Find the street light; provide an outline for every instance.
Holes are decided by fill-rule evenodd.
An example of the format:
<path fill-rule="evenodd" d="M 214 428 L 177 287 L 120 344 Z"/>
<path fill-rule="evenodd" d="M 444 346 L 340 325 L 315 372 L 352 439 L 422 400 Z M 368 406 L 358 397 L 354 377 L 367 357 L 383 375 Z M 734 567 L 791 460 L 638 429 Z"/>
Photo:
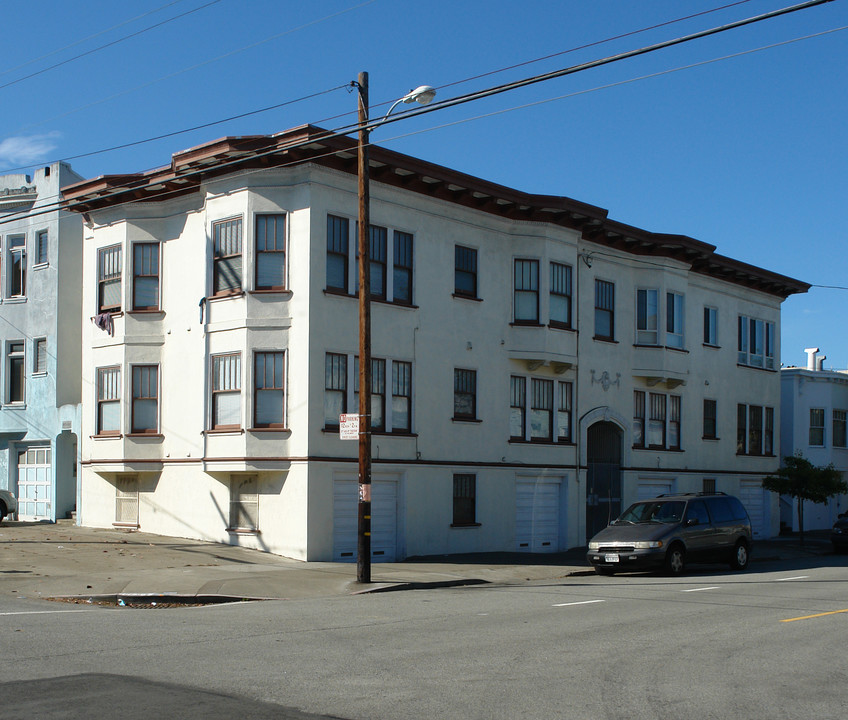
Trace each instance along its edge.
<path fill-rule="evenodd" d="M 358 111 L 359 133 L 358 156 L 358 191 L 359 211 L 358 215 L 359 335 L 359 486 L 357 564 L 357 582 L 370 584 L 371 554 L 371 346 L 369 231 L 370 221 L 369 128 L 368 72 L 361 72 L 353 85 L 357 87 L 359 100 Z M 436 92 L 434 88 L 424 85 L 417 88 L 395 102 L 386 114 L 375 127 L 383 123 L 399 103 L 410 104 L 414 102 L 425 105 L 432 100 Z"/>

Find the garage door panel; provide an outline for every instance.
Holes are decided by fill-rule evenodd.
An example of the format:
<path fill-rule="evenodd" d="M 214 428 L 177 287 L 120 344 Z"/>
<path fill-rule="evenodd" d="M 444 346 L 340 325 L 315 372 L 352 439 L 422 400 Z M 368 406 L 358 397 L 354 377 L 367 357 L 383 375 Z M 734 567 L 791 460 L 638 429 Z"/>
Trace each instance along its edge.
<path fill-rule="evenodd" d="M 397 481 L 372 481 L 371 526 L 371 555 L 373 561 L 390 562 L 396 560 L 397 548 Z M 333 523 L 334 541 L 334 560 L 344 562 L 356 560 L 358 548 L 358 482 L 354 480 L 336 479 L 334 483 L 334 519 Z"/>
<path fill-rule="evenodd" d="M 558 549 L 560 532 L 560 483 L 542 483 L 530 480 L 516 482 L 516 549 L 521 552 L 553 552 Z"/>

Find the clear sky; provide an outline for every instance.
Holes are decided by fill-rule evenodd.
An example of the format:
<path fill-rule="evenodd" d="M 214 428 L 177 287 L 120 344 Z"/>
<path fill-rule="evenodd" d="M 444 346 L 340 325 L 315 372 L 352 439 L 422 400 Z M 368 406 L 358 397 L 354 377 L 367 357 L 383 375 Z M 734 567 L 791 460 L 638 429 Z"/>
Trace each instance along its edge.
<path fill-rule="evenodd" d="M 69 160 L 82 176 L 136 172 L 168 164 L 172 153 L 227 135 L 269 134 L 309 122 L 331 129 L 355 121 L 356 97 L 346 87 L 362 70 L 369 73 L 373 117 L 420 83 L 438 87 L 438 100 L 623 52 L 793 5 L 782 0 L 592 0 L 133 0 L 44 0 L 38 3 L 6 3 L 0 32 L 0 174 L 184 130 L 273 106 L 278 108 L 131 147 Z M 661 51 L 382 127 L 371 135 L 375 143 L 524 191 L 567 196 L 608 209 L 610 218 L 652 231 L 684 234 L 717 246 L 717 252 L 815 285 L 808 294 L 791 296 L 782 306 L 782 363 L 804 365 L 804 347 L 821 347 L 826 368 L 848 369 L 848 290 L 818 286 L 848 286 L 845 255 L 848 196 L 848 0 L 833 2 Z"/>

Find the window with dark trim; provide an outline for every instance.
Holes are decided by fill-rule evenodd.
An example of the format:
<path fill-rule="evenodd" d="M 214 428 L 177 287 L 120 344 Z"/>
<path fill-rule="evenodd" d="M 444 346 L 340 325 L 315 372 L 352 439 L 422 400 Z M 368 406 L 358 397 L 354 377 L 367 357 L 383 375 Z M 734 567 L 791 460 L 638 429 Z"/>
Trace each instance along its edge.
<path fill-rule="evenodd" d="M 834 409 L 832 412 L 832 441 L 833 447 L 845 448 L 847 436 L 846 429 L 846 410 L 840 409 Z"/>
<path fill-rule="evenodd" d="M 526 378 L 519 376 L 511 376 L 510 381 L 510 438 L 517 440 L 524 440 L 526 436 Z"/>
<path fill-rule="evenodd" d="M 457 245 L 455 248 L 455 288 L 454 293 L 460 296 L 472 298 L 477 298 L 478 294 L 478 285 L 477 250 L 475 249 Z"/>
<path fill-rule="evenodd" d="M 666 322 L 665 345 L 671 347 L 680 348 L 684 348 L 684 295 L 672 292 L 667 292 L 666 297 Z"/>
<path fill-rule="evenodd" d="M 371 395 L 370 428 L 374 431 L 380 432 L 385 430 L 385 359 L 371 358 Z M 361 413 L 359 399 L 360 383 L 359 356 L 354 356 L 354 413 Z"/>
<path fill-rule="evenodd" d="M 395 230 L 393 237 L 394 252 L 393 257 L 393 302 L 404 304 L 412 304 L 413 298 L 413 236 L 409 233 Z"/>
<path fill-rule="evenodd" d="M 386 300 L 387 296 L 386 284 L 387 280 L 387 228 L 370 224 L 369 231 L 369 270 L 370 298 L 377 300 Z M 358 272 L 355 276 L 355 292 L 359 293 L 359 277 Z M 357 242 L 356 251 L 357 263 L 359 255 L 359 248 Z"/>
<path fill-rule="evenodd" d="M 553 437 L 553 380 L 531 378 L 531 398 L 530 429 L 531 441 L 552 441 Z"/>
<path fill-rule="evenodd" d="M 775 349 L 775 323 L 739 315 L 738 320 L 737 334 L 738 354 L 738 364 L 773 370 L 776 366 Z"/>
<path fill-rule="evenodd" d="M 158 365 L 137 365 L 132 367 L 132 385 L 131 432 L 135 434 L 158 434 Z"/>
<path fill-rule="evenodd" d="M 285 214 L 257 214 L 255 218 L 255 241 L 256 255 L 255 286 L 256 290 L 283 290 L 286 286 L 286 267 L 285 228 L 286 218 Z"/>
<path fill-rule="evenodd" d="M 453 474 L 453 512 L 452 525 L 457 526 L 470 526 L 476 524 L 476 476 L 472 474 Z"/>
<path fill-rule="evenodd" d="M 476 371 L 464 369 L 454 369 L 454 418 L 462 420 L 471 420 L 476 419 Z"/>
<path fill-rule="evenodd" d="M 33 342 L 34 351 L 33 354 L 33 374 L 40 375 L 47 373 L 47 338 L 36 338 Z"/>
<path fill-rule="evenodd" d="M 743 404 L 737 404 L 737 454 L 743 455 L 747 453 L 748 444 L 747 443 L 747 421 L 748 415 L 747 410 L 747 406 Z"/>
<path fill-rule="evenodd" d="M 809 446 L 823 447 L 825 444 L 825 412 L 823 408 L 811 408 L 809 412 Z"/>
<path fill-rule="evenodd" d="M 551 271 L 549 323 L 553 326 L 572 329 L 572 268 L 568 265 L 552 262 L 550 266 Z"/>
<path fill-rule="evenodd" d="M 595 338 L 610 341 L 614 340 L 614 319 L 615 297 L 615 285 L 611 282 L 595 279 Z"/>
<path fill-rule="evenodd" d="M 762 406 L 750 405 L 749 410 L 748 437 L 748 454 L 755 455 L 763 455 L 763 410 Z"/>
<path fill-rule="evenodd" d="M 637 344 L 650 345 L 655 345 L 659 344 L 658 327 L 659 310 L 658 305 L 658 289 L 640 288 L 637 292 L 636 314 L 637 320 Z"/>
<path fill-rule="evenodd" d="M 647 433 L 648 437 L 648 446 L 652 448 L 665 448 L 666 444 L 666 417 L 667 399 L 664 394 L 653 393 L 649 393 L 649 413 Z"/>
<path fill-rule="evenodd" d="M 36 251 L 36 264 L 40 265 L 47 264 L 49 260 L 49 235 L 47 229 L 36 231 L 35 241 Z"/>
<path fill-rule="evenodd" d="M 216 430 L 229 429 L 237 429 L 241 427 L 241 353 L 230 353 L 229 354 L 215 355 L 211 357 L 212 390 L 212 418 L 211 427 Z"/>
<path fill-rule="evenodd" d="M 704 333 L 703 340 L 704 344 L 712 346 L 718 346 L 718 310 L 714 307 L 704 306 Z"/>
<path fill-rule="evenodd" d="M 572 408 L 573 386 L 572 382 L 560 381 L 558 385 L 557 435 L 558 442 L 572 442 Z"/>
<path fill-rule="evenodd" d="M 327 221 L 327 247 L 326 270 L 326 289 L 347 293 L 349 286 L 348 273 L 349 251 L 349 219 L 328 214 Z"/>
<path fill-rule="evenodd" d="M 258 477 L 254 475 L 232 475 L 231 479 L 230 492 L 230 508 L 229 529 L 256 533 L 259 529 L 258 506 Z"/>
<path fill-rule="evenodd" d="M 242 292 L 242 276 L 243 270 L 242 247 L 242 217 L 213 223 L 213 295 L 220 295 L 236 294 Z"/>
<path fill-rule="evenodd" d="M 753 405 L 737 404 L 737 455 L 768 456 L 774 456 L 774 408 Z"/>
<path fill-rule="evenodd" d="M 646 435 L 645 433 L 646 407 L 646 392 L 637 390 L 634 393 L 634 411 L 632 432 L 633 438 L 633 446 L 644 448 Z"/>
<path fill-rule="evenodd" d="M 717 439 L 717 401 L 713 399 L 703 399 L 703 437 L 706 439 Z"/>
<path fill-rule="evenodd" d="M 714 494 L 716 491 L 716 478 L 702 478 L 702 492 L 706 494 Z"/>
<path fill-rule="evenodd" d="M 120 366 L 97 368 L 97 406 L 96 435 L 120 435 L 121 423 L 120 392 Z"/>
<path fill-rule="evenodd" d="M 132 304 L 133 310 L 159 310 L 160 267 L 159 258 L 160 247 L 159 243 L 133 243 L 133 297 Z"/>
<path fill-rule="evenodd" d="M 21 298 L 26 296 L 26 281 L 27 277 L 26 256 L 26 235 L 21 235 L 17 236 L 13 235 L 8 237 L 8 246 L 9 264 L 7 270 L 9 274 L 8 282 L 9 292 L 9 297 L 16 298 Z"/>
<path fill-rule="evenodd" d="M 669 449 L 681 449 L 681 397 L 676 395 L 669 395 L 669 418 L 667 432 L 667 441 Z"/>
<path fill-rule="evenodd" d="M 7 402 L 11 404 L 14 403 L 23 403 L 25 400 L 25 345 L 23 341 L 15 341 L 9 343 L 7 347 Z"/>
<path fill-rule="evenodd" d="M 514 320 L 516 324 L 539 324 L 539 260 L 517 259 L 514 262 Z"/>
<path fill-rule="evenodd" d="M 263 351 L 254 353 L 254 428 L 275 428 L 279 429 L 285 427 L 285 384 L 284 351 Z"/>
<path fill-rule="evenodd" d="M 412 363 L 403 361 L 392 361 L 392 432 L 405 433 L 411 432 L 411 375 Z"/>
<path fill-rule="evenodd" d="M 347 412 L 347 356 L 343 354 L 327 353 L 325 357 L 325 381 L 324 404 L 324 426 L 328 429 L 339 429 L 339 416 Z"/>
<path fill-rule="evenodd" d="M 118 245 L 98 249 L 98 313 L 104 313 L 108 312 L 113 313 L 121 311 L 121 281 L 122 247 Z"/>

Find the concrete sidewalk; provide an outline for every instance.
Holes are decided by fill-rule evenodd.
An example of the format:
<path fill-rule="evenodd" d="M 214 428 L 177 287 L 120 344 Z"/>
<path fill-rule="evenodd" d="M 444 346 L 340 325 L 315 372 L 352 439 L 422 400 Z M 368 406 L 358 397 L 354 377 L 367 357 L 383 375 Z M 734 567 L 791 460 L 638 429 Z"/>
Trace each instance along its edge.
<path fill-rule="evenodd" d="M 304 562 L 229 545 L 153 535 L 144 532 L 77 527 L 69 519 L 50 524 L 5 521 L 0 525 L 0 596 L 36 598 L 79 596 L 156 595 L 296 599 L 423 587 L 441 587 L 480 583 L 508 585 L 533 581 L 560 580 L 574 575 L 595 574 L 586 562 L 584 548 L 553 554 L 494 553 L 414 559 L 403 562 L 372 564 L 370 585 L 357 583 L 355 563 Z M 826 533 L 809 533 L 803 548 L 795 537 L 780 538 L 755 544 L 754 560 L 806 557 L 831 552 Z"/>

